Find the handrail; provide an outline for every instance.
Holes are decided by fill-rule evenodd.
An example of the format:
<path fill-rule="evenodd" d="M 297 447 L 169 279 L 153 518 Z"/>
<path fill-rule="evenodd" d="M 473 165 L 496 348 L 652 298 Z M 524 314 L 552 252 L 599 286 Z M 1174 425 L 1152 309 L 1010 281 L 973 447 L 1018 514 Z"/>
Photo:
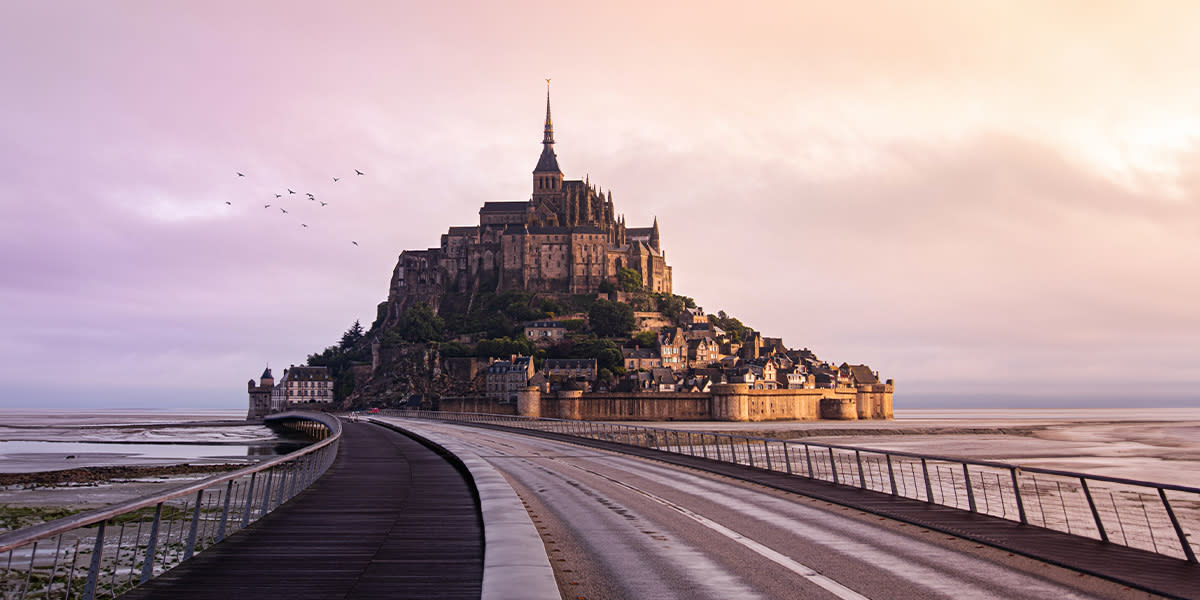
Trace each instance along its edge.
<path fill-rule="evenodd" d="M 1004 463 L 843 445 L 767 438 L 726 433 L 672 429 L 614 422 L 555 419 L 481 413 L 456 413 L 429 411 L 384 411 L 389 416 L 412 417 L 530 429 L 647 448 L 833 483 L 931 503 L 1145 550 L 1197 563 L 1195 546 L 1200 542 L 1200 488 Z"/>
<path fill-rule="evenodd" d="M 0 598 L 67 598 L 76 596 L 85 600 L 117 596 L 216 543 L 283 504 L 321 476 L 334 460 L 342 432 L 341 420 L 329 414 L 295 411 L 268 416 L 263 423 L 296 428 L 318 440 L 289 454 L 139 498 L 36 525 L 0 534 Z M 153 519 L 143 512 L 154 506 Z"/>

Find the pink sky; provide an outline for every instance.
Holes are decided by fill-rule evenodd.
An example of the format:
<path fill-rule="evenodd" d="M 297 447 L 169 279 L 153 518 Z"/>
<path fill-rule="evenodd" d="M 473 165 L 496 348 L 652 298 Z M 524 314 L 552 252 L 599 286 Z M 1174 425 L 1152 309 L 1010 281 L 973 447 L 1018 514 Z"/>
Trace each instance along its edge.
<path fill-rule="evenodd" d="M 886 3 L 593 3 L 203 2 L 21 2 L 7 5 L 0 26 L 0 63 L 5 81 L 0 115 L 1 297 L 0 406 L 242 406 L 245 380 L 332 344 L 355 318 L 370 324 L 400 251 L 434 246 L 447 226 L 474 224 L 482 201 L 526 200 L 540 146 L 544 77 L 552 77 L 558 159 L 568 178 L 588 177 L 608 191 L 634 227 L 658 218 L 677 291 L 831 361 L 864 362 L 898 382 L 897 407 L 959 396 L 980 407 L 1014 395 L 1089 403 L 1200 403 L 1200 124 L 1200 9 L 1192 2 L 950 2 Z M 300 198 L 307 191 L 330 203 L 324 208 Z M 275 200 L 287 186 L 301 194 Z"/>

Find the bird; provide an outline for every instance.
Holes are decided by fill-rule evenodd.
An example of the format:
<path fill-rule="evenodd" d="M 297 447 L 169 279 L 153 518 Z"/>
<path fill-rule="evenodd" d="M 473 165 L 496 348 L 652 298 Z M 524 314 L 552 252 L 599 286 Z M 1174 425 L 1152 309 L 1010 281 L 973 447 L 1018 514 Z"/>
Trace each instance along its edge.
<path fill-rule="evenodd" d="M 288 193 L 290 194 L 294 194 L 297 193 L 290 189 L 287 189 Z"/>
<path fill-rule="evenodd" d="M 307 196 L 311 198 L 312 198 L 315 196 L 311 193 L 306 193 Z"/>
<path fill-rule="evenodd" d="M 352 241 L 352 244 L 356 246 L 356 247 L 360 245 L 355 241 Z"/>
<path fill-rule="evenodd" d="M 306 224 L 301 223 L 302 227 L 306 228 L 309 226 Z"/>
<path fill-rule="evenodd" d="M 226 201 L 225 204 L 230 205 L 231 205 L 231 202 L 230 201 Z"/>
<path fill-rule="evenodd" d="M 334 182 L 340 181 L 338 177 L 334 177 L 332 178 Z"/>
<path fill-rule="evenodd" d="M 283 214 L 289 214 L 287 213 L 289 212 L 282 208 L 280 208 Z"/>
<path fill-rule="evenodd" d="M 281 198 L 282 194 L 275 194 L 276 199 L 277 198 Z"/>
<path fill-rule="evenodd" d="M 269 203 L 264 205 L 264 208 L 268 208 L 272 205 L 270 204 Z"/>
<path fill-rule="evenodd" d="M 240 172 L 236 172 L 237 176 L 242 177 L 246 176 L 244 174 Z"/>
<path fill-rule="evenodd" d="M 357 169 L 355 169 L 356 174 L 361 176 L 365 174 Z"/>
<path fill-rule="evenodd" d="M 322 201 L 320 203 L 321 206 L 325 206 L 329 203 Z"/>

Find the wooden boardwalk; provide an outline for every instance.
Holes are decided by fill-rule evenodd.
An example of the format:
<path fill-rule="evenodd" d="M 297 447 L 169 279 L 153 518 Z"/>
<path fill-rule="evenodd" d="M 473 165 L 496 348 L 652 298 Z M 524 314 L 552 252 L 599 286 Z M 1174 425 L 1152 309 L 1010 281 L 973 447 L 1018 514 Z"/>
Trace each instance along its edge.
<path fill-rule="evenodd" d="M 604 441 L 591 440 L 553 433 L 490 425 L 479 426 L 522 433 L 650 458 L 664 462 L 694 468 L 801 494 L 998 547 L 1049 563 L 1084 572 L 1169 597 L 1200 600 L 1200 566 L 1150 552 L 1067 534 L 998 518 L 876 492 L 723 462 Z"/>
<path fill-rule="evenodd" d="M 480 515 L 475 496 L 467 481 L 445 458 L 407 437 L 374 424 L 346 423 L 337 460 L 323 477 L 287 504 L 219 544 L 122 596 L 128 599 L 199 600 L 271 599 L 480 598 L 483 569 L 483 541 Z"/>

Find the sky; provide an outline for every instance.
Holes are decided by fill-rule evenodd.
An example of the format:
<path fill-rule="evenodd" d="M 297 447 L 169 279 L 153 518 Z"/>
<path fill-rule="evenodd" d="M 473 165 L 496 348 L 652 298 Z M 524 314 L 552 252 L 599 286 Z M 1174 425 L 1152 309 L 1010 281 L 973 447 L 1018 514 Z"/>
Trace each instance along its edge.
<path fill-rule="evenodd" d="M 831 362 L 865 363 L 896 382 L 896 406 L 1200 406 L 1200 35 L 1200 5 L 1193 2 L 1020 1 L 872 2 L 591 2 L 17 1 L 5 3 L 0 21 L 0 208 L 0 407 L 154 407 L 208 409 L 245 406 L 244 383 L 269 364 L 277 372 L 334 343 L 353 321 L 372 322 L 400 251 L 436 246 L 448 225 L 475 225 L 482 202 L 528 200 L 541 140 L 547 77 L 551 80 L 557 155 L 567 179 L 587 178 L 608 192 L 632 227 L 659 221 L 676 291 Z"/>

